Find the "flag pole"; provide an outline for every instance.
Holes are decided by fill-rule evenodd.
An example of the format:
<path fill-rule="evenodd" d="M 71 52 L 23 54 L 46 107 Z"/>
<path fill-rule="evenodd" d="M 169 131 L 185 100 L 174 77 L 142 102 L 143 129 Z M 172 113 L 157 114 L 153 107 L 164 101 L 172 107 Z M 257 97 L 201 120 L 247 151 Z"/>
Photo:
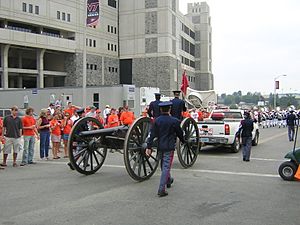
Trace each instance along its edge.
<path fill-rule="evenodd" d="M 83 65 L 82 82 L 82 106 L 85 107 L 86 107 L 86 84 L 87 70 L 86 66 L 87 56 L 86 39 L 86 32 L 87 8 L 87 0 L 84 0 L 84 24 L 83 41 Z"/>

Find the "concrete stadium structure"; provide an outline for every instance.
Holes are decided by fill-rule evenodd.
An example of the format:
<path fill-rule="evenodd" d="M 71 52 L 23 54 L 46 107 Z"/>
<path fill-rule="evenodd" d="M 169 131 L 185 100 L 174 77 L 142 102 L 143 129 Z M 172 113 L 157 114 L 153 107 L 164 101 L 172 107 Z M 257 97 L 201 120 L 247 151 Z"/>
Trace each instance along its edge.
<path fill-rule="evenodd" d="M 127 84 L 139 87 L 158 87 L 165 95 L 170 95 L 171 91 L 180 87 L 183 70 L 187 72 L 190 87 L 199 90 L 208 90 L 213 89 L 212 60 L 211 53 L 211 29 L 209 7 L 205 2 L 188 4 L 188 14 L 184 15 L 178 10 L 179 0 L 127 0 L 123 1 L 109 0 L 99 1 L 100 19 L 98 26 L 85 27 L 86 5 L 86 0 L 63 0 L 59 1 L 51 0 L 0 0 L 0 29 L 1 63 L 0 71 L 2 95 L 8 90 L 13 88 L 22 89 L 40 89 L 56 87 L 67 87 L 79 92 L 83 82 L 83 54 L 85 48 L 87 53 L 86 61 L 87 75 L 86 82 L 88 87 L 103 87 Z"/>

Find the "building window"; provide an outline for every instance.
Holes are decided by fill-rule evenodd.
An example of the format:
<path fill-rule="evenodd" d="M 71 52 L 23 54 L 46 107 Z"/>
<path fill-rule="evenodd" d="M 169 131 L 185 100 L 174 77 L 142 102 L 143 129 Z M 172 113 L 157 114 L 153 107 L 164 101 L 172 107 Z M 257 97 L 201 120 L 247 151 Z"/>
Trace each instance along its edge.
<path fill-rule="evenodd" d="M 33 13 L 33 5 L 31 4 L 29 4 L 29 13 Z"/>
<path fill-rule="evenodd" d="M 86 67 L 88 70 L 89 68 L 89 64 L 87 62 Z"/>
<path fill-rule="evenodd" d="M 115 47 L 115 51 L 117 51 L 117 45 L 113 46 Z"/>
<path fill-rule="evenodd" d="M 113 33 L 113 26 L 111 26 L 111 33 Z"/>
<path fill-rule="evenodd" d="M 62 12 L 62 20 L 65 21 L 66 20 L 66 16 L 65 12 Z"/>
<path fill-rule="evenodd" d="M 96 40 L 93 40 L 93 47 L 96 47 Z"/>
<path fill-rule="evenodd" d="M 114 72 L 114 69 L 116 68 L 112 67 L 112 72 Z"/>
<path fill-rule="evenodd" d="M 97 70 L 97 65 L 94 65 L 94 70 Z"/>
<path fill-rule="evenodd" d="M 108 68 L 109 72 L 111 72 L 111 67 Z"/>
<path fill-rule="evenodd" d="M 35 14 L 37 14 L 38 16 L 39 12 L 39 6 L 35 6 Z"/>
<path fill-rule="evenodd" d="M 110 50 L 110 44 L 108 42 L 108 50 Z"/>
<path fill-rule="evenodd" d="M 111 51 L 113 51 L 113 44 L 111 44 Z"/>
<path fill-rule="evenodd" d="M 116 8 L 116 0 L 108 0 L 108 6 L 110 6 L 114 8 Z"/>
<path fill-rule="evenodd" d="M 93 70 L 94 65 L 92 64 L 90 64 L 90 69 Z"/>
<path fill-rule="evenodd" d="M 115 26 L 114 31 L 114 33 L 117 34 L 117 30 Z"/>
<path fill-rule="evenodd" d="M 23 2 L 22 5 L 22 11 L 25 12 L 27 11 L 27 4 Z"/>
<path fill-rule="evenodd" d="M 57 19 L 60 19 L 60 11 L 57 11 Z"/>
<path fill-rule="evenodd" d="M 118 72 L 118 68 L 115 68 L 115 72 L 117 73 Z"/>
<path fill-rule="evenodd" d="M 67 14 L 67 21 L 70 22 L 70 14 Z"/>
<path fill-rule="evenodd" d="M 89 46 L 92 47 L 92 39 L 89 39 Z"/>
<path fill-rule="evenodd" d="M 110 25 L 108 25 L 107 33 L 108 32 L 110 32 Z"/>

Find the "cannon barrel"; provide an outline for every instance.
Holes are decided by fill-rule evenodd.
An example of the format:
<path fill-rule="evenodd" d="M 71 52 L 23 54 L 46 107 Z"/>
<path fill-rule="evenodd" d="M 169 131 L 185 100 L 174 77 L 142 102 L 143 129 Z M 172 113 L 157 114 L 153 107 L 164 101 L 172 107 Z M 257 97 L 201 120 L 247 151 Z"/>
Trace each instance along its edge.
<path fill-rule="evenodd" d="M 128 126 L 122 125 L 124 126 L 119 126 L 111 128 L 99 129 L 94 130 L 82 131 L 78 134 L 83 137 L 92 136 L 107 136 L 112 135 L 117 132 L 119 131 L 123 132 L 127 132 L 129 128 Z"/>

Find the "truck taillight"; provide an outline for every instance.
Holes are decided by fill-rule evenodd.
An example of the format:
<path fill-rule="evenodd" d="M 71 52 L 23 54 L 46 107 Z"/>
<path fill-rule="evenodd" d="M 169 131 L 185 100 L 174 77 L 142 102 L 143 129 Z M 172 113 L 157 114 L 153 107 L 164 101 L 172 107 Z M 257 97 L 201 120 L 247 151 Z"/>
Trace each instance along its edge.
<path fill-rule="evenodd" d="M 225 135 L 230 135 L 230 128 L 229 124 L 225 124 L 225 128 L 224 126 L 225 130 Z"/>

